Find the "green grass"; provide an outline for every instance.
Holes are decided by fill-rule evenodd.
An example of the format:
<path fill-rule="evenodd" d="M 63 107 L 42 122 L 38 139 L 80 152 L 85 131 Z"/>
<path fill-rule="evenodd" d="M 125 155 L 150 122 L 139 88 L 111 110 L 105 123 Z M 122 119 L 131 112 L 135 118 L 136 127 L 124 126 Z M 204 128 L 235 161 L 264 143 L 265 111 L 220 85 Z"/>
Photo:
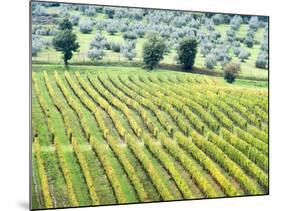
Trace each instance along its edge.
<path fill-rule="evenodd" d="M 80 73 L 84 73 L 101 74 L 99 73 L 106 74 L 110 73 L 123 74 L 128 74 L 126 73 L 135 74 L 144 74 L 148 73 L 153 75 L 156 74 L 156 75 L 160 74 L 191 75 L 195 75 L 197 74 L 194 74 L 174 71 L 170 71 L 165 69 L 156 69 L 152 71 L 148 71 L 138 67 L 133 67 L 105 66 L 100 66 L 78 65 L 71 65 L 68 70 L 62 65 L 55 65 L 51 64 L 47 65 L 33 64 L 31 69 L 35 72 L 40 72 L 46 70 L 44 71 L 53 72 L 55 71 L 60 72 L 69 71 L 71 72 L 79 70 Z M 235 83 L 233 84 L 238 85 L 246 85 L 250 87 L 268 87 L 268 81 L 263 81 L 247 80 L 237 79 Z M 214 78 L 216 78 L 222 82 L 226 84 L 227 84 L 222 77 L 218 77 L 202 75 L 197 75 L 199 77 Z"/>
<path fill-rule="evenodd" d="M 266 81 L 257 81 L 249 80 L 237 79 L 235 83 L 233 84 L 236 86 L 255 87 L 264 88 L 268 88 L 268 82 Z"/>
<path fill-rule="evenodd" d="M 44 201 L 41 184 L 39 175 L 37 166 L 37 162 L 35 158 L 35 154 L 33 152 L 32 154 L 32 207 L 40 207 L 44 206 Z"/>

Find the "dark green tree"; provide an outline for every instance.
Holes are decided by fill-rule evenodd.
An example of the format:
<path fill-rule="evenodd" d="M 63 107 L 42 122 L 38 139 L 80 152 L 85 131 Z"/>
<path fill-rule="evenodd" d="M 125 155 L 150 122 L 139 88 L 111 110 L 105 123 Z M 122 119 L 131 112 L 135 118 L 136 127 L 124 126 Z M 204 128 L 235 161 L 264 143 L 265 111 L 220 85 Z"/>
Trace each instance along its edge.
<path fill-rule="evenodd" d="M 79 48 L 80 47 L 78 41 L 77 43 L 77 38 L 76 34 L 72 32 L 72 25 L 70 21 L 66 19 L 65 18 L 61 24 L 60 22 L 59 28 L 60 30 L 59 31 L 53 39 L 52 41 L 54 48 L 58 51 L 62 52 L 63 56 L 63 60 L 66 67 L 68 67 L 68 60 L 70 60 L 72 58 L 73 54 L 73 52 L 77 51 Z"/>
<path fill-rule="evenodd" d="M 67 29 L 72 30 L 73 25 L 72 25 L 71 21 L 67 20 L 69 19 L 65 19 L 61 22 L 60 22 L 59 26 L 59 30 L 66 30 Z"/>
<path fill-rule="evenodd" d="M 143 56 L 144 68 L 151 70 L 155 68 L 158 64 L 161 59 L 162 61 L 165 52 L 166 46 L 164 40 L 156 33 L 151 33 L 147 35 L 147 38 L 143 46 Z"/>
<path fill-rule="evenodd" d="M 180 43 L 178 49 L 177 54 L 178 52 L 178 57 L 180 64 L 183 64 L 183 68 L 186 70 L 190 70 L 193 67 L 195 59 L 197 52 L 197 47 L 198 43 L 197 43 L 196 39 L 192 38 L 184 38 Z"/>

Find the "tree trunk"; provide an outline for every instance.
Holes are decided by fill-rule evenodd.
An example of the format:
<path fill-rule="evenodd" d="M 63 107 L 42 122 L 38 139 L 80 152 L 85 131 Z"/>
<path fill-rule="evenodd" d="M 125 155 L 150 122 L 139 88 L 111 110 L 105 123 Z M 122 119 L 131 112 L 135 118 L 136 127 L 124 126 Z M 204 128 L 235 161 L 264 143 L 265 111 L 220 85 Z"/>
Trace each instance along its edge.
<path fill-rule="evenodd" d="M 68 60 L 64 54 L 64 64 L 67 69 L 69 68 L 68 64 Z"/>

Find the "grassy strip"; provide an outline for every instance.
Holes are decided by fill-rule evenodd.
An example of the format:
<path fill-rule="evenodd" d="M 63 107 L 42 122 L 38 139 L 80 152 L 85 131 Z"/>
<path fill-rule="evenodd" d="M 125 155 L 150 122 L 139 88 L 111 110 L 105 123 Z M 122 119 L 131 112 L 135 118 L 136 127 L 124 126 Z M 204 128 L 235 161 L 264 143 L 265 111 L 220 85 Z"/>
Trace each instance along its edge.
<path fill-rule="evenodd" d="M 98 197 L 96 192 L 96 188 L 90 173 L 90 170 L 87 161 L 81 151 L 79 145 L 74 137 L 73 136 L 71 140 L 73 147 L 74 151 L 78 159 L 84 175 L 85 179 L 87 183 L 91 199 L 92 199 L 93 205 L 99 205 L 100 203 L 100 201 Z"/>
<path fill-rule="evenodd" d="M 47 208 L 52 208 L 53 206 L 51 195 L 49 189 L 48 179 L 44 165 L 44 162 L 40 154 L 40 148 L 39 139 L 37 138 L 36 137 L 33 143 L 35 156 L 37 161 L 39 176 L 41 180 L 42 189 L 44 200 L 44 207 Z"/>
<path fill-rule="evenodd" d="M 64 155 L 63 147 L 57 137 L 54 137 L 54 144 L 58 157 L 59 162 L 64 175 L 65 180 L 67 185 L 67 188 L 71 205 L 72 206 L 76 207 L 79 206 L 78 200 L 77 200 L 75 192 L 73 186 L 72 178 L 70 170 L 68 166 L 67 161 Z"/>

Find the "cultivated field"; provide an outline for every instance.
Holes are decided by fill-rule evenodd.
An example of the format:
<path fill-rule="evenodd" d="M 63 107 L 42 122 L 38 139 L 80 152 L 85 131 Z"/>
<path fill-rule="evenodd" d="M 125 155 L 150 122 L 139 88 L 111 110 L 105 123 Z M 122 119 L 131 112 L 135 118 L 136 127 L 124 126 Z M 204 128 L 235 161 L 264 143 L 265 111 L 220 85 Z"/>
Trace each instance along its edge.
<path fill-rule="evenodd" d="M 227 84 L 223 79 L 177 72 L 160 70 L 149 72 L 137 68 L 133 71 L 123 70 L 109 70 L 105 67 L 97 67 L 98 71 L 77 66 L 66 72 L 59 70 L 55 71 L 33 68 L 32 79 L 32 170 L 32 208 L 67 207 L 158 201 L 268 194 L 268 90 L 266 85 L 237 80 L 237 84 L 233 85 Z M 41 69 L 48 69 L 47 65 Z"/>

